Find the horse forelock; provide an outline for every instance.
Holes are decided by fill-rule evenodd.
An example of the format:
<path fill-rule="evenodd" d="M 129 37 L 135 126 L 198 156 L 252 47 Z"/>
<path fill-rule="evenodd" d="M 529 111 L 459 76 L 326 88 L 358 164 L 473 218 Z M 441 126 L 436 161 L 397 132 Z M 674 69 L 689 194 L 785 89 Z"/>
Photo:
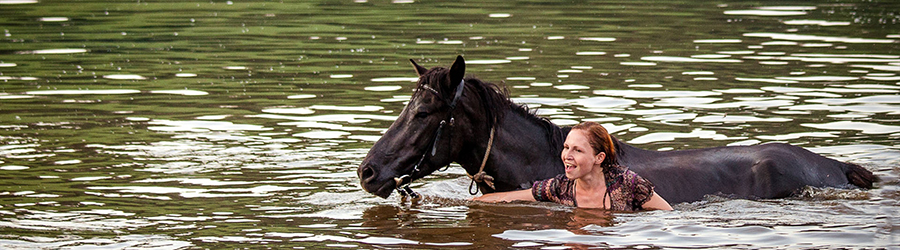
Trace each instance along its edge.
<path fill-rule="evenodd" d="M 435 67 L 430 69 L 424 74 L 419 76 L 419 79 L 417 83 L 417 89 L 424 89 L 431 88 L 437 91 L 439 95 L 447 96 L 443 94 L 449 90 L 447 84 L 442 84 L 444 79 L 446 79 L 449 72 L 449 69 L 442 67 Z"/>

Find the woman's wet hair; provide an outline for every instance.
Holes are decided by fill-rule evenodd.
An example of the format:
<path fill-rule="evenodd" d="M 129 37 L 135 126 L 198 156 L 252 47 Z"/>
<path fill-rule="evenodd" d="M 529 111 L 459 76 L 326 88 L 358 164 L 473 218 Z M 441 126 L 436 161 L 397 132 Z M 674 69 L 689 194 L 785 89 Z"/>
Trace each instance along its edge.
<path fill-rule="evenodd" d="M 588 137 L 589 143 L 596 154 L 603 152 L 607 155 L 601 164 L 604 169 L 616 165 L 618 161 L 617 160 L 615 147 L 612 139 L 608 132 L 603 126 L 596 122 L 590 121 L 586 121 L 575 126 L 571 129 L 584 131 Z"/>

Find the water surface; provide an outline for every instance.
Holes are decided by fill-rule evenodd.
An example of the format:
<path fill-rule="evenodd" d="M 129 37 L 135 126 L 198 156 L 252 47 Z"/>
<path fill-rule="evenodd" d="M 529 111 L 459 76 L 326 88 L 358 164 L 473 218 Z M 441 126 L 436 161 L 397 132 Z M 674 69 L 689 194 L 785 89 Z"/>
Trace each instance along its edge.
<path fill-rule="evenodd" d="M 593 247 L 636 248 L 900 248 L 900 191 L 897 187 L 900 167 L 900 59 L 899 5 L 891 1 L 785 1 L 694 3 L 664 1 L 584 2 L 531 2 L 325 1 L 281 2 L 259 1 L 100 2 L 0 0 L 0 159 L 0 248 L 22 249 L 363 248 L 499 248 L 554 249 Z M 468 180 L 460 167 L 452 167 L 413 184 L 426 198 L 414 203 L 376 197 L 361 191 L 355 171 L 362 158 L 408 102 L 416 79 L 409 58 L 429 67 L 449 65 L 458 54 L 467 57 L 469 75 L 508 86 L 514 101 L 524 103 L 561 126 L 596 120 L 625 142 L 656 151 L 781 142 L 797 145 L 829 157 L 862 165 L 883 179 L 874 190 L 808 189 L 786 200 L 747 200 L 714 197 L 688 204 L 676 204 L 674 212 L 612 213 L 533 203 L 487 204 L 468 202 Z"/>

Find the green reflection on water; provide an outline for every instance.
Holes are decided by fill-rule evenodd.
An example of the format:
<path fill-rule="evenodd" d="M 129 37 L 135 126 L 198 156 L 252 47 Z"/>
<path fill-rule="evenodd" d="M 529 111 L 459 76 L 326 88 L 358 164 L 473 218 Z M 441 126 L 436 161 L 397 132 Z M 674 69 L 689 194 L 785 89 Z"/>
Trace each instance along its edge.
<path fill-rule="evenodd" d="M 387 1 L 285 1 L 120 1 L 116 2 L 42 1 L 36 4 L 0 5 L 0 21 L 5 36 L 0 39 L 0 62 L 17 64 L 0 68 L 1 76 L 14 77 L 0 82 L 0 94 L 25 95 L 31 91 L 74 90 L 137 90 L 141 93 L 40 95 L 25 99 L 0 99 L 0 146 L 18 146 L 27 151 L 0 150 L 0 165 L 28 166 L 27 170 L 3 170 L 3 212 L 3 220 L 10 221 L 49 211 L 60 213 L 110 209 L 132 215 L 43 219 L 65 221 L 136 220 L 130 225 L 102 230 L 2 228 L 7 235 L 59 237 L 70 233 L 85 238 L 107 238 L 117 234 L 162 234 L 207 248 L 259 246 L 259 240 L 206 242 L 196 238 L 237 236 L 278 240 L 272 247 L 318 247 L 337 242 L 297 242 L 263 235 L 270 232 L 339 235 L 343 232 L 395 237 L 426 242 L 472 242 L 479 246 L 507 247 L 513 243 L 490 237 L 521 218 L 515 217 L 480 223 L 483 211 L 453 211 L 443 215 L 426 207 L 401 210 L 360 192 L 353 171 L 373 142 L 350 136 L 378 137 L 392 122 L 378 118 L 358 123 L 327 117 L 317 126 L 365 127 L 338 138 L 304 138 L 294 134 L 330 129 L 287 123 L 322 115 L 398 115 L 405 102 L 387 99 L 408 99 L 414 82 L 372 82 L 375 78 L 416 76 L 407 62 L 411 57 L 426 66 L 447 66 L 458 53 L 470 60 L 505 60 L 509 62 L 470 65 L 468 74 L 497 83 L 514 76 L 533 80 L 505 80 L 514 97 L 556 98 L 570 100 L 603 95 L 603 90 L 706 91 L 786 86 L 819 89 L 854 84 L 897 85 L 893 82 L 872 80 L 771 83 L 736 80 L 740 78 L 771 79 L 800 75 L 864 76 L 868 73 L 895 74 L 896 70 L 878 70 L 841 63 L 782 60 L 786 64 L 766 64 L 743 57 L 745 51 L 782 56 L 805 53 L 819 54 L 896 55 L 896 42 L 887 44 L 797 41 L 797 45 L 761 46 L 771 38 L 743 35 L 757 32 L 878 39 L 897 35 L 896 2 L 809 3 L 805 1 L 707 2 L 633 1 L 574 2 L 566 1 L 452 2 L 422 1 L 404 5 Z M 558 112 L 553 119 L 607 119 L 616 125 L 634 126 L 616 135 L 627 140 L 658 131 L 688 133 L 699 127 L 733 139 L 823 131 L 800 125 L 842 120 L 827 115 L 862 115 L 862 120 L 897 127 L 896 112 L 793 111 L 778 107 L 705 108 L 661 105 L 669 98 L 622 97 L 639 103 L 624 109 L 593 111 L 567 102 L 561 106 L 530 104 Z M 838 137 L 787 139 L 791 143 L 807 147 L 871 144 L 894 147 L 898 133 L 866 134 L 836 129 Z M 626 114 L 664 108 L 699 116 L 790 118 L 784 123 L 699 123 L 689 119 L 666 123 L 651 116 Z M 268 128 L 264 130 L 220 130 L 214 126 L 188 131 L 162 131 L 159 121 L 190 122 L 204 116 L 218 116 L 217 121 Z M 803 17 L 727 15 L 723 11 L 752 9 L 762 6 L 816 6 Z M 652 66 L 630 66 L 648 56 L 690 57 L 696 55 L 725 55 L 741 63 L 697 63 L 659 62 Z M 799 106 L 816 97 L 760 91 L 763 93 L 723 93 L 720 102 L 737 102 L 748 99 L 785 100 Z M 263 110 L 271 108 L 305 108 L 315 105 L 351 107 L 380 106 L 377 111 L 314 110 L 315 114 L 268 118 Z M 734 141 L 703 138 L 685 138 L 639 145 L 651 149 L 673 149 L 721 146 Z M 267 192 L 259 196 L 185 198 L 184 194 L 202 189 L 215 194 L 251 194 L 246 189 L 264 185 L 308 188 Z M 177 182 L 141 182 L 168 178 L 205 179 L 253 183 L 215 186 Z M 786 18 L 850 22 L 850 26 L 785 25 Z M 117 187 L 181 188 L 179 192 L 165 193 L 123 191 Z M 566 229 L 567 215 L 556 215 L 541 225 Z M 292 175 L 278 170 L 315 170 L 339 176 Z M 200 90 L 208 95 L 158 94 L 159 90 Z M 867 92 L 826 92 L 846 99 L 875 94 Z M 697 80 L 686 72 L 712 72 L 716 80 Z M 366 86 L 402 86 L 398 91 L 369 91 Z M 341 206 L 321 201 L 344 197 L 357 199 Z M 301 215 L 332 211 L 345 219 Z M 283 207 L 285 218 L 257 207 Z M 740 43 L 696 43 L 716 39 L 738 39 Z M 112 75 L 141 76 L 144 80 L 110 79 Z M 384 234 L 361 228 L 369 223 L 389 232 Z M 205 218 L 196 221 L 156 218 L 161 216 Z M 41 17 L 68 17 L 66 22 L 45 22 Z M 428 181 L 449 180 L 460 174 L 444 174 Z M 579 85 L 586 89 L 558 89 L 565 85 Z M 314 98 L 289 99 L 296 95 L 310 95 Z M 583 56 L 577 52 L 606 52 Z M 433 229 L 416 237 L 416 231 Z M 178 73 L 197 74 L 179 78 Z M 84 49 L 66 52 L 54 49 Z"/>

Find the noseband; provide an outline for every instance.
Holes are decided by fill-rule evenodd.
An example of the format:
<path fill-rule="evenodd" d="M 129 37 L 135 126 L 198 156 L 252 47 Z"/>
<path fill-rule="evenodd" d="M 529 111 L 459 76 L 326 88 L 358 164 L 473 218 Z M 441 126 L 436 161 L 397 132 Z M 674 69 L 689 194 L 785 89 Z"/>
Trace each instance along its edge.
<path fill-rule="evenodd" d="M 415 199 L 420 198 L 419 194 L 412 190 L 409 186 L 412 181 L 412 176 L 420 172 L 419 167 L 427 156 L 429 150 L 432 157 L 436 154 L 437 148 L 437 144 L 445 126 L 449 123 L 452 126 L 454 122 L 453 113 L 464 89 L 465 80 L 461 80 L 457 87 L 453 98 L 449 105 L 450 107 L 447 118 L 441 121 L 439 126 L 435 132 L 435 136 L 432 140 L 431 149 L 425 151 L 410 173 L 399 176 L 394 178 L 396 185 L 396 189 L 399 194 L 404 197 L 409 196 Z M 421 85 L 425 88 L 437 94 L 439 93 L 432 88 L 426 85 Z"/>

